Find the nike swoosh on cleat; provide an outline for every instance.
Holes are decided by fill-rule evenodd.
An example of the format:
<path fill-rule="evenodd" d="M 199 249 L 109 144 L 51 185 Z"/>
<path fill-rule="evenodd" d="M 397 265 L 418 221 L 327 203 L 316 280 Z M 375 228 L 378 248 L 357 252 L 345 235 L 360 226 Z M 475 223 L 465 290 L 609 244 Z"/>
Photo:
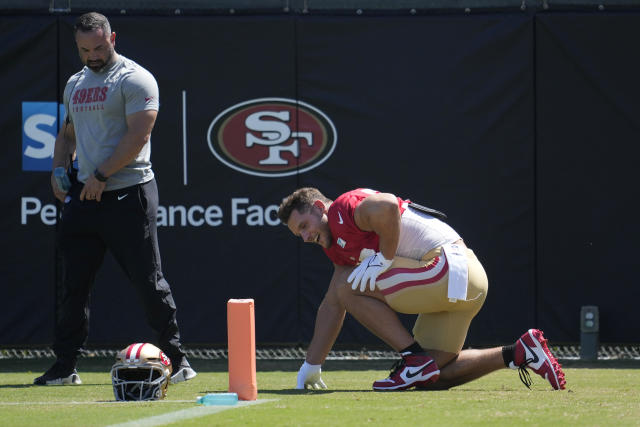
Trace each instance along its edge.
<path fill-rule="evenodd" d="M 525 341 L 521 339 L 522 344 L 528 349 L 531 354 L 533 358 L 530 363 L 534 364 L 538 362 L 539 361 L 539 357 L 537 355 L 533 350 Z"/>
<path fill-rule="evenodd" d="M 415 371 L 407 370 L 406 377 L 408 378 L 412 378 L 418 375 L 428 366 L 433 363 L 433 360 L 430 361 L 420 367 L 416 370 Z"/>

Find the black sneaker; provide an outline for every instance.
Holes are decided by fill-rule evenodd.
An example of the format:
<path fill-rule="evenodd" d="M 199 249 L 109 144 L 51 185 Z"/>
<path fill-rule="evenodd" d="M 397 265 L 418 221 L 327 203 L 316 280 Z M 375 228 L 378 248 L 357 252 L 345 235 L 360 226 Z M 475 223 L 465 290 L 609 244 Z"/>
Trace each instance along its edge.
<path fill-rule="evenodd" d="M 174 384 L 189 380 L 193 378 L 197 375 L 196 371 L 192 369 L 187 359 L 183 356 L 179 364 L 173 368 L 173 374 L 170 381 L 172 385 Z"/>
<path fill-rule="evenodd" d="M 45 372 L 42 376 L 38 377 L 34 380 L 34 385 L 48 385 L 83 384 L 74 366 L 62 362 L 58 360 L 54 364 L 54 365 Z"/>

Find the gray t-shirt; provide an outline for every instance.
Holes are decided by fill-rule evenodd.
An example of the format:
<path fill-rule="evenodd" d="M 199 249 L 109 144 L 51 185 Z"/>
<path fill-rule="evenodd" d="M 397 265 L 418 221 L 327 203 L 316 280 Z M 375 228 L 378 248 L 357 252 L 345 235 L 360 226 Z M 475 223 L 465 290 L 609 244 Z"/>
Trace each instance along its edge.
<path fill-rule="evenodd" d="M 85 182 L 98 166 L 110 157 L 127 130 L 126 116 L 144 110 L 159 110 L 159 90 L 155 79 L 151 73 L 133 61 L 119 54 L 118 60 L 107 69 L 97 73 L 86 67 L 69 78 L 64 93 L 64 102 L 67 114 L 74 127 L 76 138 L 76 147 L 79 171 L 78 178 L 81 182 Z M 154 177 L 150 160 L 151 149 L 149 140 L 133 161 L 109 177 L 105 191 L 114 190 L 150 181 Z"/>

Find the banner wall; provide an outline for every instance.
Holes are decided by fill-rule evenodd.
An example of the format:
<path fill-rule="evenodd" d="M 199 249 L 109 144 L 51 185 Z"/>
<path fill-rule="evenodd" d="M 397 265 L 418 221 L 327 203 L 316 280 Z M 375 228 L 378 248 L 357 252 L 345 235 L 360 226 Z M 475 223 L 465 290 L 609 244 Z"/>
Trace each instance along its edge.
<path fill-rule="evenodd" d="M 316 310 L 327 288 L 333 267 L 319 247 L 301 244 L 277 219 L 277 207 L 284 196 L 301 186 L 315 186 L 331 198 L 358 186 L 387 191 L 446 212 L 450 222 L 482 262 L 490 280 L 489 299 L 471 326 L 466 346 L 508 344 L 529 327 L 543 327 L 554 341 L 578 341 L 580 305 L 600 305 L 603 342 L 633 342 L 638 334 L 628 327 L 632 308 L 618 296 L 626 287 L 605 296 L 598 289 L 607 277 L 621 284 L 630 281 L 632 223 L 626 206 L 634 193 L 621 184 L 630 181 L 638 130 L 638 62 L 626 54 L 637 37 L 638 15 L 497 13 L 472 15 L 374 16 L 110 16 L 118 52 L 150 70 L 159 82 L 161 107 L 152 138 L 152 159 L 160 193 L 159 234 L 163 270 L 176 299 L 184 344 L 226 344 L 226 301 L 231 298 L 254 298 L 258 343 L 306 343 L 312 336 Z M 73 16 L 52 17 L 12 16 L 0 20 L 0 74 L 7 97 L 1 111 L 4 210 L 0 225 L 9 249 L 0 263 L 1 280 L 12 304 L 0 317 L 0 345 L 41 345 L 52 341 L 57 272 L 55 252 L 56 205 L 48 182 L 53 141 L 59 121 L 62 91 L 69 76 L 81 68 L 73 37 Z M 136 294 L 113 259 L 108 255 L 92 292 L 89 346 L 154 340 Z M 371 345 L 381 342 L 348 316 L 337 343 Z M 409 329 L 414 316 L 401 316 Z"/>

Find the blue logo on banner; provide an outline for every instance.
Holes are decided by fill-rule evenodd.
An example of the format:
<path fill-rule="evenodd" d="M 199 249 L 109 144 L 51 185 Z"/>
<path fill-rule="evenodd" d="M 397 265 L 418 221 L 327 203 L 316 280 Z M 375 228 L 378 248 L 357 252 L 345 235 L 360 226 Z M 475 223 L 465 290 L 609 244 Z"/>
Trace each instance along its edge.
<path fill-rule="evenodd" d="M 51 171 L 52 161 L 56 136 L 64 118 L 64 105 L 53 102 L 22 102 L 22 171 Z"/>

